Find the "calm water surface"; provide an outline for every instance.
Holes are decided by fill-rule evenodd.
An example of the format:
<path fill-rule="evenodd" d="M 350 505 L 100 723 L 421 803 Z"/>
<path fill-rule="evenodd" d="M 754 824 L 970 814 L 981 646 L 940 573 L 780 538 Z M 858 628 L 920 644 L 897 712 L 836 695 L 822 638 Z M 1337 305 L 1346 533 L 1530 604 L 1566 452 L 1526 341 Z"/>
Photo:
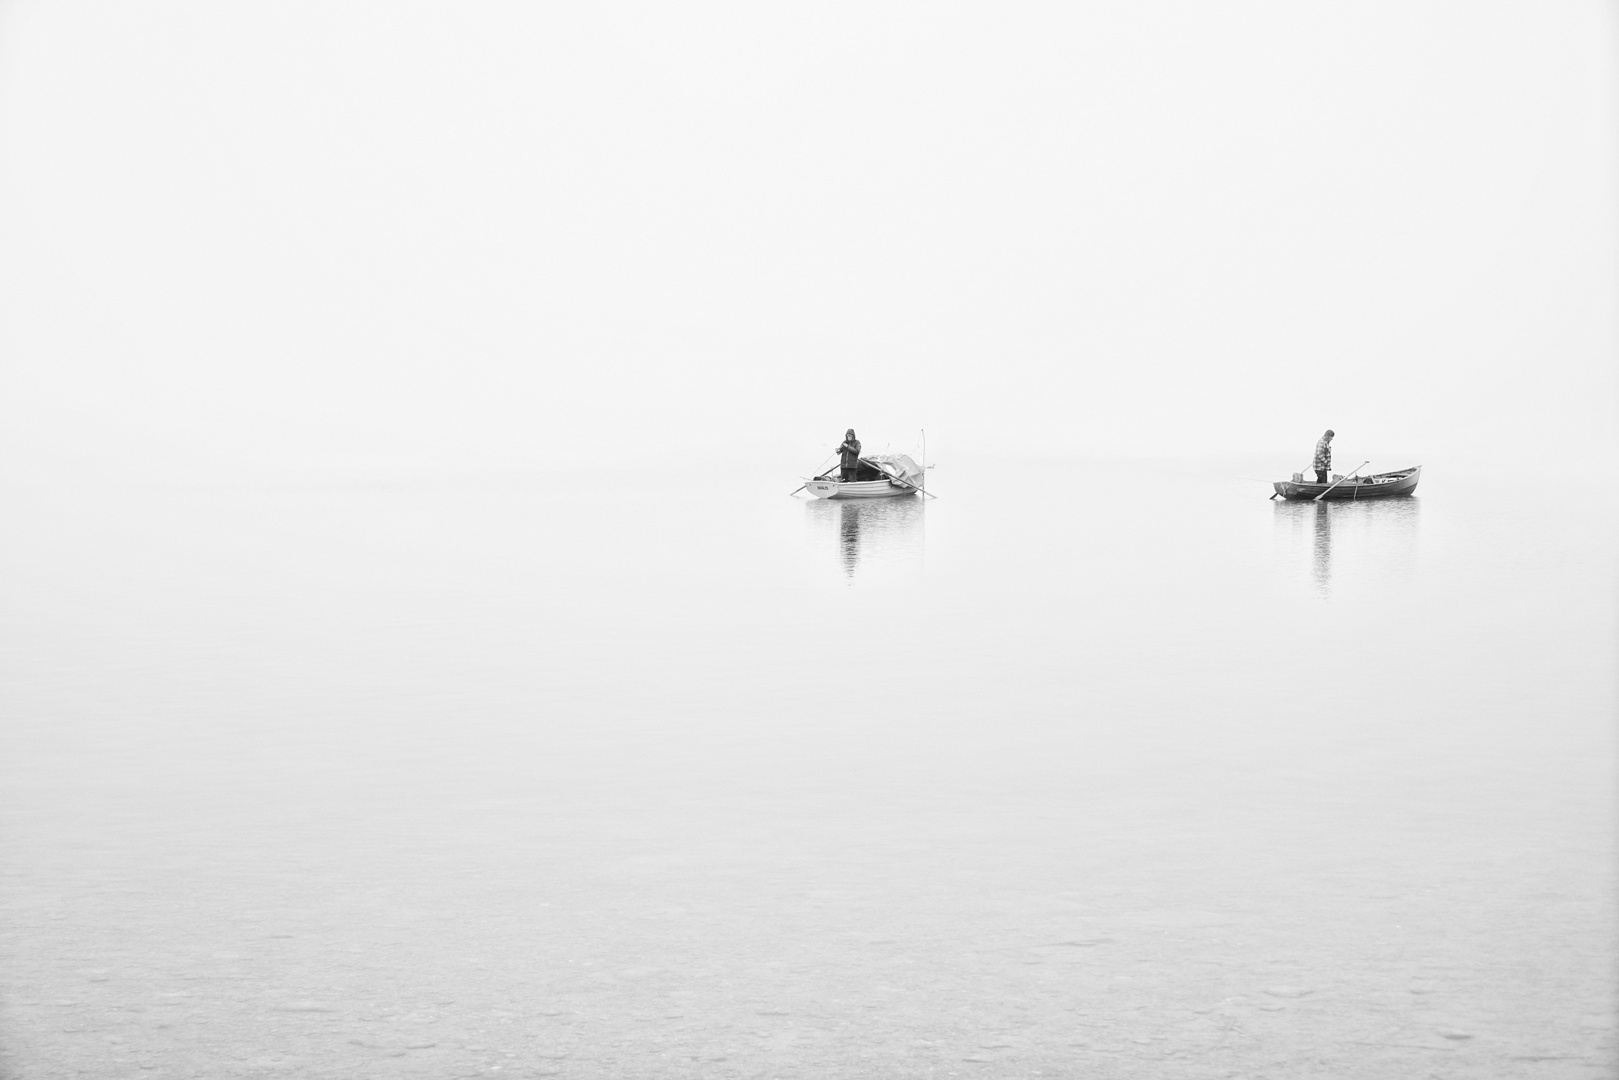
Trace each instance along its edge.
<path fill-rule="evenodd" d="M 1267 502 L 1266 466 L 1018 462 L 1013 469 L 952 464 L 932 474 L 940 499 L 841 504 L 785 498 L 798 469 L 759 469 L 710 495 L 657 469 L 490 484 L 302 489 L 11 490 L 0 550 L 4 717 L 0 732 L 0 1036 L 14 1077 L 1228 1077 L 1604 1077 L 1615 1070 L 1615 516 L 1607 501 L 1427 473 L 1415 499 L 1321 506 Z"/>

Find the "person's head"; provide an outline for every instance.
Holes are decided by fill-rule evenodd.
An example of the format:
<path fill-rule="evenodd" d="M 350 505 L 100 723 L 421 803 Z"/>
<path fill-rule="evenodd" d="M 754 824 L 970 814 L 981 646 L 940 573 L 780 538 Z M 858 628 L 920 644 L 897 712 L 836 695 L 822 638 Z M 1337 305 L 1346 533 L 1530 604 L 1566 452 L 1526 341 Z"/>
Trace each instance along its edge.
<path fill-rule="evenodd" d="M 1332 429 L 1327 429 L 1324 434 L 1324 438 L 1329 440 L 1334 437 L 1335 433 Z"/>
<path fill-rule="evenodd" d="M 846 438 L 851 439 L 855 438 L 855 432 L 853 428 L 846 430 Z"/>

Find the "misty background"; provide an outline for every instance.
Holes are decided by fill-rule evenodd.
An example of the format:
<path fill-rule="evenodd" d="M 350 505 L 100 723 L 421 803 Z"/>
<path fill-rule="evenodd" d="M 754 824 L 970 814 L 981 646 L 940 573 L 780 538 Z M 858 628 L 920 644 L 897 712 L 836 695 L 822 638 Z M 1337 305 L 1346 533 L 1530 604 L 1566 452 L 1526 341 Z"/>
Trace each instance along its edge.
<path fill-rule="evenodd" d="M 1602 468 L 1616 448 L 1614 347 L 1619 343 L 1619 21 L 1610 2 L 1375 2 L 1351 4 L 755 4 L 51 3 L 12 0 L 0 15 L 0 475 L 23 482 L 450 476 L 653 455 L 709 471 L 731 450 L 813 462 L 852 424 L 869 441 L 907 443 L 926 426 L 932 455 L 1296 453 L 1301 467 L 1322 427 L 1338 429 L 1340 458 L 1403 454 L 1431 465 Z"/>
<path fill-rule="evenodd" d="M 294 1078 L 854 1076 L 1278 1076 L 1309 1080 L 1612 1075 L 1619 1056 L 1616 689 L 1619 504 L 1608 496 L 1619 437 L 1619 11 L 1612 2 L 715 4 L 111 3 L 0 1 L 0 1077 Z M 926 427 L 931 498 L 819 501 L 785 496 L 853 425 L 869 450 L 909 450 Z M 1331 426 L 1338 469 L 1426 467 L 1414 498 L 1267 502 Z"/>

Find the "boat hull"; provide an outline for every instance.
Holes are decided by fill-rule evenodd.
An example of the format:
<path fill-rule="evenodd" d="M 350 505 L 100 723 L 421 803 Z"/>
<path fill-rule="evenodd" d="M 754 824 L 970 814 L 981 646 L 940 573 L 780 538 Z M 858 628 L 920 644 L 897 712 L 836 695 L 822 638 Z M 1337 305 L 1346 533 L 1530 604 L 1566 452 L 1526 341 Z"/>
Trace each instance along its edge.
<path fill-rule="evenodd" d="M 1334 486 L 1330 483 L 1274 481 L 1275 494 L 1292 501 L 1310 501 L 1320 497 L 1325 501 L 1353 501 L 1409 495 L 1414 491 L 1420 478 L 1421 467 L 1370 476 L 1352 481 L 1345 481 Z"/>
<path fill-rule="evenodd" d="M 857 499 L 899 497 L 917 494 L 917 489 L 885 479 L 868 481 L 849 481 L 813 480 L 806 483 L 803 488 L 815 498 L 832 499 Z"/>

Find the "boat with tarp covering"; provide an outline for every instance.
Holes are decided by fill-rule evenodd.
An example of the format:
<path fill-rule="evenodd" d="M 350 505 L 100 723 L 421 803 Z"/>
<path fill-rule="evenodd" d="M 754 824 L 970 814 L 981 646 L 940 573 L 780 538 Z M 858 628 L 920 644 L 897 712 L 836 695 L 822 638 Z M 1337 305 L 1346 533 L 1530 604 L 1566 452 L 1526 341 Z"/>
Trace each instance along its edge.
<path fill-rule="evenodd" d="M 925 482 L 924 470 L 907 454 L 882 454 L 861 458 L 853 480 L 842 480 L 840 471 L 819 475 L 806 482 L 802 488 L 815 498 L 826 499 L 878 498 L 906 496 L 922 493 Z"/>
<path fill-rule="evenodd" d="M 1326 500 L 1357 500 L 1409 495 L 1415 490 L 1421 473 L 1421 465 L 1401 470 L 1349 478 L 1333 477 L 1326 483 L 1304 481 L 1302 473 L 1295 473 L 1291 480 L 1275 481 L 1273 498 L 1279 495 L 1284 499 L 1297 501 Z"/>

